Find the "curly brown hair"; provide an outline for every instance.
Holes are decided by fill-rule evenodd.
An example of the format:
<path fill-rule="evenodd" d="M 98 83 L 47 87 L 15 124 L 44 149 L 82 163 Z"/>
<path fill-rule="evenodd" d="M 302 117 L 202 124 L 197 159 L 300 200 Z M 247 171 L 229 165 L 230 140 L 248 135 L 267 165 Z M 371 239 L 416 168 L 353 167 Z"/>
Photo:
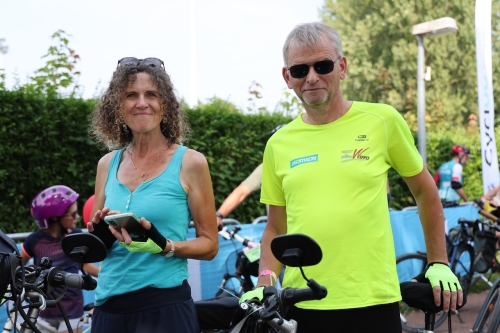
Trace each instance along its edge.
<path fill-rule="evenodd" d="M 126 88 L 136 80 L 137 74 L 143 72 L 149 74 L 152 81 L 159 91 L 161 101 L 162 120 L 160 125 L 161 131 L 170 145 L 175 143 L 182 144 L 189 131 L 189 127 L 184 110 L 182 108 L 176 94 L 169 76 L 162 67 L 153 67 L 145 65 L 141 64 L 136 66 L 128 65 L 118 67 L 114 73 L 110 82 L 109 86 L 96 107 L 93 112 L 91 123 L 91 134 L 97 142 L 103 143 L 110 149 L 119 149 L 128 146 L 133 140 L 133 136 L 130 129 L 126 124 L 123 117 L 123 104 Z"/>

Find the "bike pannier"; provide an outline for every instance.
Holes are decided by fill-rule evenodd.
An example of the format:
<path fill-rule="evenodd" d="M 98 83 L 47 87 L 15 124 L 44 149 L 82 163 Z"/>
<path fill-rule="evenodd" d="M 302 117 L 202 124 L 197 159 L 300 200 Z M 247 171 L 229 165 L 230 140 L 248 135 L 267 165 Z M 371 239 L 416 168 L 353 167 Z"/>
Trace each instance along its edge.
<path fill-rule="evenodd" d="M 475 254 L 474 263 L 474 270 L 480 273 L 484 273 L 488 271 L 492 266 L 495 258 L 495 247 L 497 239 L 495 236 L 494 232 L 488 231 L 479 230 L 474 233 L 474 250 Z"/>

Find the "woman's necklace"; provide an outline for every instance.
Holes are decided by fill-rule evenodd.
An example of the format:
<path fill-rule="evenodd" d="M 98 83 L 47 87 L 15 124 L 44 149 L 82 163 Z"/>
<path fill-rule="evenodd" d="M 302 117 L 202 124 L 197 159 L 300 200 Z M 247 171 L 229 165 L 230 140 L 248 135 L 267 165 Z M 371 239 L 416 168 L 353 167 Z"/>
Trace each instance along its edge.
<path fill-rule="evenodd" d="M 128 151 L 131 156 L 131 160 L 134 168 L 140 175 L 142 181 L 145 181 L 147 177 L 147 173 L 152 166 L 158 161 L 160 154 L 163 151 L 165 151 L 169 148 L 168 147 L 161 149 L 157 154 L 156 158 L 154 160 L 144 172 L 141 172 L 137 169 L 133 160 L 133 156 L 132 152 Z"/>

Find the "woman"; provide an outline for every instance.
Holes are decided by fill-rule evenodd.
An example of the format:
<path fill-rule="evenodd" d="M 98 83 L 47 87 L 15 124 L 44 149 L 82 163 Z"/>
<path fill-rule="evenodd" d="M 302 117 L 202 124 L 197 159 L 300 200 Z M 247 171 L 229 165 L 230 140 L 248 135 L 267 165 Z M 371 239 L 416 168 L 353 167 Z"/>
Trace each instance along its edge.
<path fill-rule="evenodd" d="M 40 266 L 41 257 L 51 257 L 53 266 L 57 266 L 70 273 L 78 273 L 80 265 L 67 257 L 61 248 L 61 239 L 68 234 L 82 233 L 81 229 L 76 227 L 79 216 L 77 210 L 77 199 L 80 195 L 65 185 L 56 185 L 43 190 L 32 200 L 31 208 L 31 214 L 41 229 L 32 233 L 27 237 L 22 245 L 21 257 L 25 265 L 32 257 L 36 266 Z M 64 308 L 73 332 L 81 332 L 81 326 L 80 319 L 83 314 L 84 299 L 81 289 L 68 288 L 60 302 Z M 42 310 L 38 322 L 43 322 L 45 326 L 52 327 L 59 332 L 68 332 L 63 316 L 58 307 Z M 84 264 L 84 270 L 97 277 L 98 268 L 95 264 Z M 58 287 L 54 292 L 59 296 L 65 287 Z M 43 332 L 49 332 L 43 326 L 39 325 L 39 329 Z"/>
<path fill-rule="evenodd" d="M 173 86 L 161 60 L 154 58 L 139 59 L 133 58 L 124 58 L 119 61 L 108 88 L 94 112 L 92 121 L 93 133 L 97 141 L 115 150 L 102 157 L 98 164 L 97 170 L 92 220 L 87 226 L 89 231 L 102 239 L 108 248 L 108 256 L 102 263 L 95 300 L 96 307 L 93 317 L 92 332 L 199 332 L 194 305 L 188 281 L 187 258 L 210 260 L 218 253 L 218 240 L 213 191 L 207 162 L 203 154 L 180 145 L 188 128 L 180 104 L 174 93 Z M 127 212 L 135 213 L 146 230 L 147 239 L 132 239 L 125 229 L 111 229 L 103 220 L 105 216 Z M 187 240 L 188 225 L 193 219 L 196 229 L 196 238 Z"/>

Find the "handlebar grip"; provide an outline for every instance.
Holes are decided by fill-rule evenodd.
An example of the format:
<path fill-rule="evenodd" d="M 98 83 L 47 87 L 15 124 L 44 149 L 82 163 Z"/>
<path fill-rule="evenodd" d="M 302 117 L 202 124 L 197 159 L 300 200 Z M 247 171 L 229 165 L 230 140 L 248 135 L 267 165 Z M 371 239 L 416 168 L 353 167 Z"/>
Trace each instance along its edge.
<path fill-rule="evenodd" d="M 70 273 L 63 271 L 58 267 L 54 267 L 49 274 L 48 280 L 51 285 L 56 286 L 64 285 L 69 287 L 74 288 L 89 290 L 94 290 L 97 286 L 97 281 L 91 278 L 90 275 L 83 277 L 78 274 Z"/>
<path fill-rule="evenodd" d="M 280 295 L 280 299 L 283 305 L 293 305 L 298 302 L 312 300 L 319 300 L 325 298 L 327 295 L 327 289 L 323 286 L 320 285 L 312 279 L 309 279 L 307 284 L 309 288 L 286 288 L 282 289 Z"/>
<path fill-rule="evenodd" d="M 283 288 L 280 293 L 280 299 L 283 305 L 290 306 L 302 301 L 306 301 L 315 299 L 313 291 L 309 288 Z"/>

